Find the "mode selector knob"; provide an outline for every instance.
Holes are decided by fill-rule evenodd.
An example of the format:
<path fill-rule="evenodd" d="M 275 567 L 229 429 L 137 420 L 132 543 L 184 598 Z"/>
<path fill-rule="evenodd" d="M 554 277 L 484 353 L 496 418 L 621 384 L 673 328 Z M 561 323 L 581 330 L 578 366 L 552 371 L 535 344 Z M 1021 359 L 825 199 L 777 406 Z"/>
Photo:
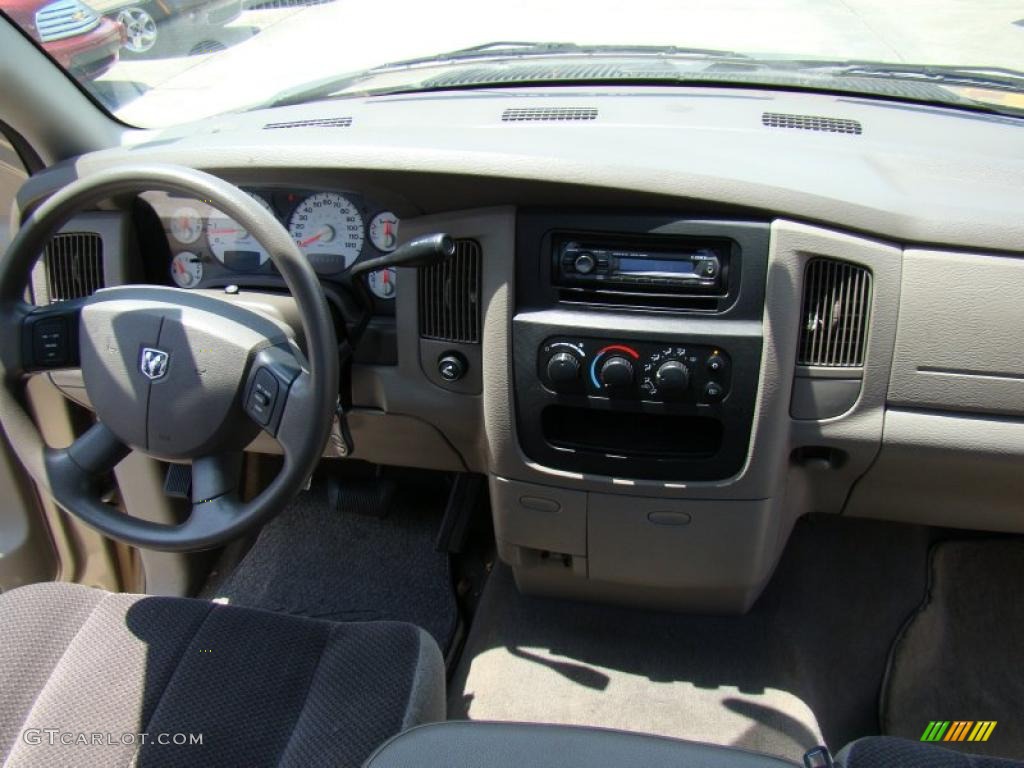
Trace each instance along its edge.
<path fill-rule="evenodd" d="M 614 355 L 609 357 L 600 365 L 599 378 L 602 384 L 611 389 L 620 389 L 632 386 L 634 382 L 634 373 L 633 364 L 624 356 Z"/>
<path fill-rule="evenodd" d="M 669 360 L 659 366 L 655 374 L 655 382 L 661 394 L 668 396 L 681 394 L 686 391 L 689 385 L 690 374 L 686 365 L 679 360 Z"/>
<path fill-rule="evenodd" d="M 564 387 L 574 384 L 578 381 L 580 372 L 580 363 L 577 356 L 568 352 L 558 352 L 548 360 L 546 370 L 548 378 L 555 387 Z"/>
<path fill-rule="evenodd" d="M 592 253 L 584 251 L 580 253 L 575 257 L 574 264 L 575 271 L 580 274 L 587 275 L 594 271 L 597 264 L 596 260 Z"/>

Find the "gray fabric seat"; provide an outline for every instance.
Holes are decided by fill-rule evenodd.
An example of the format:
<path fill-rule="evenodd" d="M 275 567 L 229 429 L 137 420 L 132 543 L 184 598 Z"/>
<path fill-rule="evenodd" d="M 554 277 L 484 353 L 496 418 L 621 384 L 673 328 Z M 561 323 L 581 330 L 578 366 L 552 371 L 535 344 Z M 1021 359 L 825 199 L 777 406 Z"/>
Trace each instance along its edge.
<path fill-rule="evenodd" d="M 941 747 L 932 743 L 924 743 L 896 737 L 874 736 L 856 740 L 842 749 L 836 756 L 836 762 L 844 768 L 1024 768 L 1024 763 L 1013 760 L 965 753 Z"/>
<path fill-rule="evenodd" d="M 341 624 L 185 599 L 113 594 L 74 585 L 53 583 L 23 587 L 0 596 L 0 763 L 6 766 L 289 766 L 357 766 L 388 738 L 413 725 L 444 718 L 444 664 L 436 644 L 425 632 L 409 624 L 382 622 Z M 199 734 L 201 743 L 186 735 L 184 745 L 176 734 Z"/>

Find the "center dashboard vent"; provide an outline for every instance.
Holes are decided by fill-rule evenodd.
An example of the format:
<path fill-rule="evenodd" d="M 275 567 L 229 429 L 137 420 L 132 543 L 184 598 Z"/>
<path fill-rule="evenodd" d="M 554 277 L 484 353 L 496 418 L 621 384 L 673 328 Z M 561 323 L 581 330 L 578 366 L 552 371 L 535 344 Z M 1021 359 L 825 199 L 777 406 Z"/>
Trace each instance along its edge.
<path fill-rule="evenodd" d="M 44 252 L 44 264 L 46 275 L 46 287 L 49 304 L 90 296 L 97 290 L 104 287 L 103 266 L 103 242 L 101 236 L 95 233 L 72 233 L 60 233 L 53 237 Z"/>
<path fill-rule="evenodd" d="M 869 270 L 846 262 L 823 258 L 814 258 L 807 264 L 801 319 L 802 323 L 797 365 L 842 368 L 863 366 L 867 335 L 867 325 L 871 300 L 871 274 Z"/>
<path fill-rule="evenodd" d="M 574 121 L 591 121 L 597 119 L 598 113 L 597 108 L 557 107 L 528 107 L 526 108 L 508 108 L 503 111 L 501 118 L 503 122 Z"/>
<path fill-rule="evenodd" d="M 263 130 L 286 129 L 306 127 L 323 128 L 346 128 L 351 126 L 353 121 L 352 117 L 338 117 L 336 118 L 313 119 L 285 122 L 268 123 L 263 126 Z"/>
<path fill-rule="evenodd" d="M 862 124 L 858 121 L 850 119 L 808 115 L 765 112 L 762 116 L 762 123 L 765 127 L 780 128 L 859 135 L 863 132 Z"/>
<path fill-rule="evenodd" d="M 421 337 L 455 343 L 479 343 L 481 319 L 481 248 L 476 240 L 461 239 L 456 241 L 456 253 L 440 264 L 420 269 L 418 277 L 419 291 L 419 324 Z"/>

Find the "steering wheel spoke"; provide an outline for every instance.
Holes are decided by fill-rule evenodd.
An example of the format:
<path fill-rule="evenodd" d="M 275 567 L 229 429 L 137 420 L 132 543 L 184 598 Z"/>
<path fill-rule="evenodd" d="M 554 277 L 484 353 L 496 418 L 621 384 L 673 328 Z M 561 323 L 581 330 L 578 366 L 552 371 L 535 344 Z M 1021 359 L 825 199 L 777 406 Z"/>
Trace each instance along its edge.
<path fill-rule="evenodd" d="M 93 477 L 108 473 L 129 454 L 130 450 L 103 422 L 98 422 L 75 440 L 72 445 L 62 451 L 56 452 L 57 456 L 62 453 L 77 467 L 86 474 Z"/>
<path fill-rule="evenodd" d="M 243 460 L 243 455 L 241 451 L 230 452 L 194 459 L 192 465 L 191 500 L 195 508 L 229 495 L 236 496 L 240 484 Z"/>

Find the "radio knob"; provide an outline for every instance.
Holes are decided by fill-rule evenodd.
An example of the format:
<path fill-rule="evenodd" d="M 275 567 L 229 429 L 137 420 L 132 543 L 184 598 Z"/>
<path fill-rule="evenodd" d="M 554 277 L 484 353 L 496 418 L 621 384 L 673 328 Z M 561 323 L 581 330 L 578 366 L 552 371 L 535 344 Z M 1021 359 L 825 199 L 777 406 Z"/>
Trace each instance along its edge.
<path fill-rule="evenodd" d="M 574 268 L 577 273 L 585 275 L 589 274 L 594 271 L 597 263 L 595 257 L 589 252 L 582 252 L 577 255 L 574 262 Z"/>
<path fill-rule="evenodd" d="M 669 360 L 659 366 L 655 374 L 655 381 L 660 393 L 668 396 L 681 394 L 688 389 L 690 375 L 687 366 L 678 360 Z"/>
<path fill-rule="evenodd" d="M 632 363 L 625 357 L 614 355 L 609 357 L 602 363 L 599 374 L 599 379 L 604 386 L 610 389 L 620 389 L 632 386 L 634 382 L 634 372 Z"/>
<path fill-rule="evenodd" d="M 558 352 L 549 359 L 546 370 L 549 381 L 557 388 L 573 384 L 579 379 L 580 367 L 579 359 L 570 352 Z"/>

